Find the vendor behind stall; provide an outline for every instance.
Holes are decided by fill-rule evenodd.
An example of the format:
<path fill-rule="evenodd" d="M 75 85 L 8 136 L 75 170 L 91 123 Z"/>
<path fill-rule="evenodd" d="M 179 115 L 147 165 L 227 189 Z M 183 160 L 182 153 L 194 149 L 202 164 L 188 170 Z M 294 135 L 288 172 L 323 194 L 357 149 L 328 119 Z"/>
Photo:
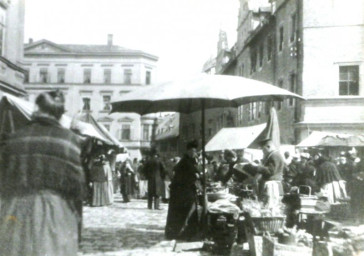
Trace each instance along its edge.
<path fill-rule="evenodd" d="M 220 166 L 217 171 L 216 180 L 216 181 L 220 181 L 224 183 L 225 185 L 231 178 L 235 181 L 238 182 L 242 182 L 246 180 L 250 177 L 252 177 L 251 173 L 249 173 L 248 166 L 241 168 L 237 168 L 236 169 L 237 165 L 241 165 L 248 162 L 249 161 L 241 157 L 238 157 L 236 153 L 232 150 L 225 150 L 224 153 L 224 157 L 225 163 L 220 165 Z"/>
<path fill-rule="evenodd" d="M 259 198 L 266 203 L 268 207 L 272 208 L 280 203 L 280 199 L 283 195 L 282 180 L 284 171 L 287 167 L 285 162 L 282 156 L 275 146 L 272 140 L 264 140 L 260 142 L 263 153 L 263 165 L 251 166 L 257 173 L 262 174 L 262 177 L 259 188 Z"/>

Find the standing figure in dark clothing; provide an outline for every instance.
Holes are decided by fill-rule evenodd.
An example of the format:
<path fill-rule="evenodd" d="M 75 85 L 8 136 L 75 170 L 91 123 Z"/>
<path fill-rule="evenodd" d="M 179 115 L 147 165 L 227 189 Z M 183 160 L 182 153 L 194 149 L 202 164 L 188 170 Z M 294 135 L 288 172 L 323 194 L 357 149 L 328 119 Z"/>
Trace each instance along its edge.
<path fill-rule="evenodd" d="M 164 166 L 160 160 L 158 155 L 155 149 L 151 149 L 150 156 L 146 162 L 144 168 L 144 173 L 148 181 L 148 209 L 152 209 L 153 203 L 154 200 L 154 209 L 160 210 L 160 198 L 163 193 L 165 173 L 165 169 Z"/>
<path fill-rule="evenodd" d="M 123 197 L 123 202 L 126 203 L 130 202 L 130 197 L 133 193 L 135 184 L 134 183 L 134 171 L 131 166 L 131 162 L 130 159 L 126 159 L 122 164 L 119 170 L 121 177 L 120 176 L 121 193 Z"/>
<path fill-rule="evenodd" d="M 166 239 L 181 239 L 186 240 L 190 239 L 196 235 L 198 230 L 197 198 L 197 194 L 196 183 L 198 179 L 197 150 L 198 145 L 196 141 L 194 141 L 187 144 L 187 152 L 174 168 L 175 174 L 171 182 L 170 199 L 165 232 Z"/>
<path fill-rule="evenodd" d="M 318 154 L 316 157 L 317 174 L 316 177 L 317 184 L 322 192 L 326 194 L 330 203 L 334 203 L 338 201 L 338 199 L 343 199 L 347 197 L 345 183 L 341 177 L 337 168 L 335 164 L 331 161 L 329 157 Z"/>

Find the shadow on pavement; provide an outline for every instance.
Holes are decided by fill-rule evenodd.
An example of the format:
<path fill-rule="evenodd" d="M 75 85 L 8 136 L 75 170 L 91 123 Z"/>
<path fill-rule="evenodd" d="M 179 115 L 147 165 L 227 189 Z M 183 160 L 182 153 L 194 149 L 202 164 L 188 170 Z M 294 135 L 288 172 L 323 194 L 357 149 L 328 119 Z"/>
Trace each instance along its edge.
<path fill-rule="evenodd" d="M 161 242 L 164 238 L 164 232 L 147 231 L 140 231 L 130 228 L 84 228 L 82 235 L 82 241 L 80 245 L 80 252 L 84 253 L 101 252 L 110 252 L 131 249 L 136 249 L 149 248 Z M 138 226 L 144 226 L 142 225 L 135 225 Z"/>
<path fill-rule="evenodd" d="M 140 224 L 127 224 L 125 225 L 129 228 L 137 228 L 149 230 L 159 230 L 164 231 L 165 227 L 164 225 L 156 225 Z"/>

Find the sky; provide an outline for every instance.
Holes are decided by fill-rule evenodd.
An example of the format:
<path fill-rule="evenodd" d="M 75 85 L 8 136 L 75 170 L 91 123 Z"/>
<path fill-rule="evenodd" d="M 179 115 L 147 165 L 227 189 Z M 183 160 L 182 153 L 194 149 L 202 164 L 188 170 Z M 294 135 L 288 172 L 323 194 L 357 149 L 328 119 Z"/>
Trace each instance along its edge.
<path fill-rule="evenodd" d="M 30 38 L 37 40 L 46 39 L 56 43 L 65 44 L 107 44 L 107 34 L 113 34 L 113 43 L 130 49 L 141 50 L 159 57 L 157 65 L 157 76 L 155 82 L 160 82 L 177 79 L 181 77 L 201 73 L 203 65 L 210 57 L 216 57 L 218 36 L 220 30 L 226 31 L 228 39 L 228 46 L 232 47 L 236 41 L 236 32 L 238 20 L 238 14 L 239 0 L 102 0 L 25 0 L 25 43 Z"/>

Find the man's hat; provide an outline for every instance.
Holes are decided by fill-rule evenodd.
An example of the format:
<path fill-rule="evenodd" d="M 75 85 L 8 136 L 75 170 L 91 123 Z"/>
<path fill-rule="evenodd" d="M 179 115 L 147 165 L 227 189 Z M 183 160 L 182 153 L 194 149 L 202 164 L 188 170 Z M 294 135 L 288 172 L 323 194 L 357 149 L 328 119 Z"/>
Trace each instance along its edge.
<path fill-rule="evenodd" d="M 224 158 L 230 157 L 235 159 L 236 157 L 237 159 L 237 154 L 232 150 L 226 149 L 224 152 Z"/>
<path fill-rule="evenodd" d="M 198 144 L 197 140 L 193 140 L 189 142 L 188 142 L 186 146 L 187 150 L 192 148 L 196 148 L 197 149 L 198 148 Z"/>

